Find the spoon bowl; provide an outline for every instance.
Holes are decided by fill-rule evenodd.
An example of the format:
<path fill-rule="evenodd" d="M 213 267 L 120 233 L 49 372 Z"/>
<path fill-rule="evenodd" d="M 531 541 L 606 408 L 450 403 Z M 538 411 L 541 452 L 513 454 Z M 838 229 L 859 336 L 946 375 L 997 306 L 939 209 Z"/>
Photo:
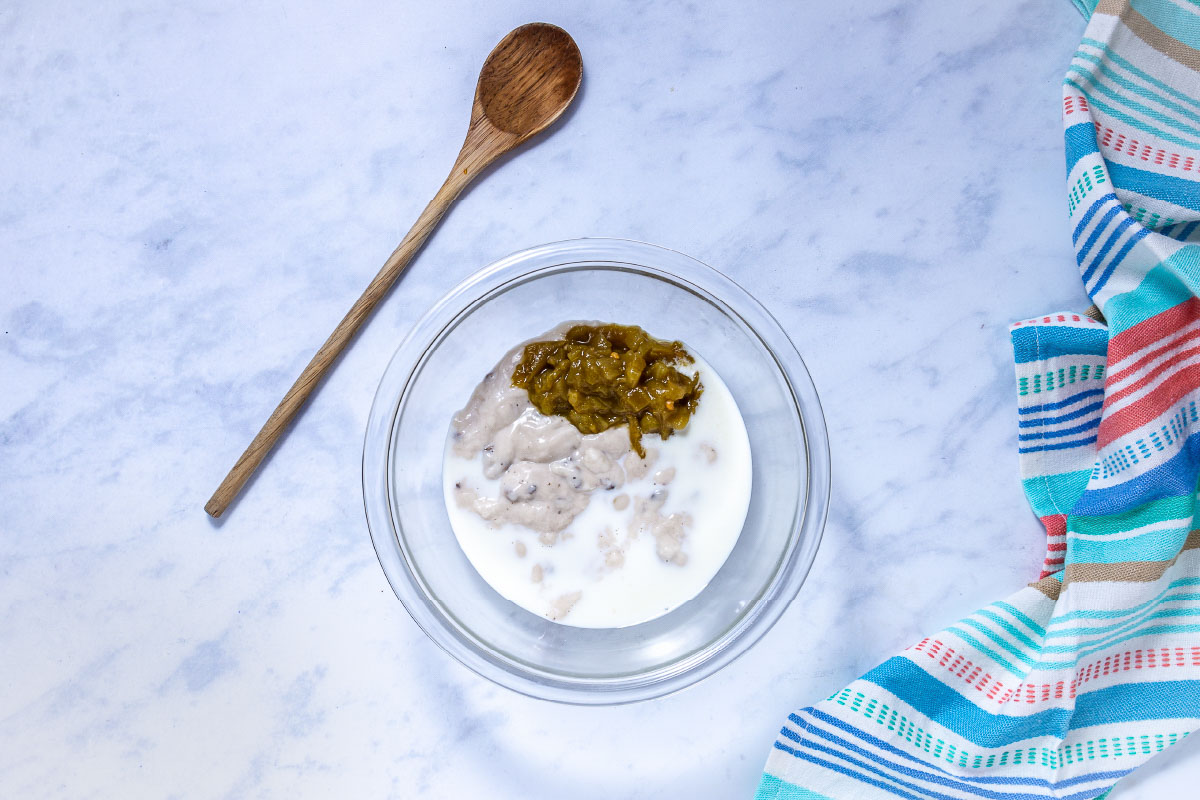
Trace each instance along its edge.
<path fill-rule="evenodd" d="M 476 90 L 475 117 L 481 114 L 494 128 L 525 139 L 543 130 L 562 114 L 576 96 L 582 80 L 582 58 L 576 43 L 565 30 L 547 23 L 531 23 L 514 29 L 491 51 L 482 68 Z"/>

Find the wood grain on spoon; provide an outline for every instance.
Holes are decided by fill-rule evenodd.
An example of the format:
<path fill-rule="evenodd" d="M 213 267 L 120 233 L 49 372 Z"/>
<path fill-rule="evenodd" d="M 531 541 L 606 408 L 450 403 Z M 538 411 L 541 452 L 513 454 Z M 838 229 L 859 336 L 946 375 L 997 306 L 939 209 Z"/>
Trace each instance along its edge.
<path fill-rule="evenodd" d="M 462 190 L 493 161 L 548 127 L 572 102 L 582 81 L 582 59 L 574 40 L 563 30 L 550 24 L 534 23 L 515 28 L 490 52 L 479 75 L 467 136 L 447 179 L 358 300 L 319 349 L 206 504 L 205 510 L 214 517 L 221 517 L 342 352 L 415 255 Z"/>

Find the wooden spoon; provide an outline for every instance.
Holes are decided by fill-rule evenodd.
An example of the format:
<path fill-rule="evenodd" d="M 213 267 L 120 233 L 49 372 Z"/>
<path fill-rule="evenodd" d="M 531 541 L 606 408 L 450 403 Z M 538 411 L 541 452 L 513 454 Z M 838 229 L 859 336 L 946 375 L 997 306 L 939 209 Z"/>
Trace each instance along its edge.
<path fill-rule="evenodd" d="M 463 189 L 492 162 L 546 128 L 572 103 L 582 81 L 582 61 L 579 49 L 568 33 L 549 23 L 532 23 L 515 28 L 491 51 L 480 71 L 467 136 L 448 178 L 358 300 L 319 349 L 204 507 L 214 518 L 222 515 L 289 425 L 340 354 L 401 274 Z"/>

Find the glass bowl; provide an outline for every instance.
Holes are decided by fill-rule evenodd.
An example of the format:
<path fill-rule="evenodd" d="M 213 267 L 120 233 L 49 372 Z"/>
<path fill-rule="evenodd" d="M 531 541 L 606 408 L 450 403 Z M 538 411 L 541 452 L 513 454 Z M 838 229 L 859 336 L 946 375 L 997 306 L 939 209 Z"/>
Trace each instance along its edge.
<path fill-rule="evenodd" d="M 533 697 L 580 704 L 612 704 L 648 699 L 681 689 L 720 669 L 754 644 L 777 620 L 798 591 L 814 559 L 825 522 L 830 485 L 827 434 L 817 394 L 802 360 L 779 324 L 749 294 L 719 272 L 681 253 L 644 243 L 607 239 L 582 239 L 539 246 L 505 257 L 471 276 L 433 307 L 400 345 L 384 373 L 371 410 L 364 444 L 363 481 L 366 514 L 375 550 L 391 586 L 416 623 L 441 647 L 483 677 Z M 752 497 L 741 535 L 724 565 L 699 595 L 667 614 L 636 626 L 607 629 L 576 628 L 551 622 L 504 599 L 480 577 L 461 550 L 448 521 L 440 474 L 451 415 L 465 404 L 475 386 L 509 348 L 564 321 L 594 319 L 641 326 L 656 337 L 681 340 L 714 368 L 734 393 L 749 434 L 753 464 Z"/>

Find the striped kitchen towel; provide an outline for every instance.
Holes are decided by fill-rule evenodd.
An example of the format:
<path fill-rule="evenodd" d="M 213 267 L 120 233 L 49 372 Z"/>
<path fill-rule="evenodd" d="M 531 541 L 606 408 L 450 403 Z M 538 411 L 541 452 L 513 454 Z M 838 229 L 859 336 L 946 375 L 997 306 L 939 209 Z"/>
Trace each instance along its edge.
<path fill-rule="evenodd" d="M 1077 314 L 1058 313 L 1014 324 L 1011 332 L 1017 371 L 1019 461 L 1026 491 L 1049 536 L 1045 563 L 1039 581 L 910 647 L 828 699 L 789 715 L 768 758 L 757 799 L 854 800 L 889 798 L 1091 799 L 1102 795 L 1121 777 L 1200 726 L 1200 519 L 1197 514 L 1200 450 L 1200 0 L 1075 0 L 1091 18 L 1065 77 L 1063 106 L 1070 228 L 1082 281 L 1107 324 Z"/>

